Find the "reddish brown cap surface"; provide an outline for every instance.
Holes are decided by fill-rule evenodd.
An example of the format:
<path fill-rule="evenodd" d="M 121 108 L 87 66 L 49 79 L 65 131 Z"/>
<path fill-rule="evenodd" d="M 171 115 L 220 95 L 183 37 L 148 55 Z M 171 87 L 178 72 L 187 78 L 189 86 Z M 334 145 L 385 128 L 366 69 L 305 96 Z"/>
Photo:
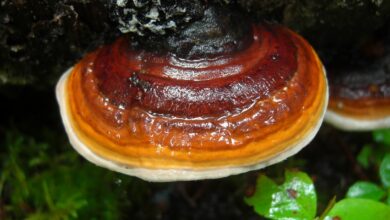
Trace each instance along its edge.
<path fill-rule="evenodd" d="M 88 55 L 62 77 L 57 86 L 57 96 L 66 130 L 74 148 L 90 161 L 113 170 L 153 181 L 187 180 L 222 177 L 261 168 L 280 161 L 297 152 L 311 141 L 318 130 L 323 118 L 327 102 L 327 84 L 323 67 L 316 54 L 309 44 L 298 35 L 287 29 L 279 26 L 259 25 L 253 27 L 253 42 L 243 50 L 214 57 L 190 60 L 176 57 L 173 53 L 162 54 L 130 49 L 127 39 L 123 38 Z"/>

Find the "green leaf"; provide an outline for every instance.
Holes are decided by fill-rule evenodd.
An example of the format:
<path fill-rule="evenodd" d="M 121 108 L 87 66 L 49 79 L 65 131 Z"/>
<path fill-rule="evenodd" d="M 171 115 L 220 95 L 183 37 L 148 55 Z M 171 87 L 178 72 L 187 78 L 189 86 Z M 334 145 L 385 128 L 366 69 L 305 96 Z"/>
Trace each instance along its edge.
<path fill-rule="evenodd" d="M 390 187 L 390 154 L 386 154 L 384 158 L 381 163 L 380 167 L 380 171 L 379 172 L 382 183 L 386 188 Z"/>
<path fill-rule="evenodd" d="M 376 142 L 386 144 L 384 145 L 390 146 L 390 129 L 382 129 L 374 131 L 373 132 L 373 137 Z"/>
<path fill-rule="evenodd" d="M 362 167 L 367 168 L 369 167 L 370 158 L 372 154 L 372 147 L 369 145 L 365 145 L 361 150 L 358 155 L 357 158 L 357 160 Z"/>
<path fill-rule="evenodd" d="M 279 191 L 279 187 L 270 179 L 266 176 L 261 174 L 257 180 L 256 192 L 255 193 L 252 197 L 248 197 L 244 199 L 247 204 L 251 206 L 254 206 L 255 212 L 261 215 L 266 216 L 271 208 L 272 196 Z"/>
<path fill-rule="evenodd" d="M 328 220 L 336 219 L 347 220 L 370 220 L 377 219 L 379 220 L 390 219 L 390 207 L 384 204 L 379 202 L 366 199 L 354 198 L 349 198 L 341 200 L 337 203 L 329 213 L 325 219 Z"/>
<path fill-rule="evenodd" d="M 386 193 L 384 190 L 375 184 L 370 182 L 360 181 L 358 181 L 350 187 L 347 193 L 346 197 L 353 198 L 363 198 L 378 201 L 384 197 Z"/>
<path fill-rule="evenodd" d="M 250 205 L 253 206 L 256 212 L 261 215 L 271 219 L 311 220 L 315 217 L 316 211 L 316 193 L 311 179 L 305 173 L 286 171 L 285 176 L 285 182 L 279 186 L 269 178 L 263 175 L 258 178 L 255 194 L 251 197 L 245 198 L 245 202 Z"/>
<path fill-rule="evenodd" d="M 387 195 L 386 202 L 389 206 L 390 204 L 390 187 L 387 191 Z"/>

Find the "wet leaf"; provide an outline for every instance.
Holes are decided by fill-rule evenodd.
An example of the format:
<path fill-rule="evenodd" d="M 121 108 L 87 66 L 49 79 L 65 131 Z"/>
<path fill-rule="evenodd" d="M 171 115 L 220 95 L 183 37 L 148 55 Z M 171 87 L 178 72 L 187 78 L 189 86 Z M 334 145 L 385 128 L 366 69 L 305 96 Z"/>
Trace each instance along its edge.
<path fill-rule="evenodd" d="M 384 190 L 375 184 L 370 182 L 360 181 L 352 185 L 349 189 L 347 193 L 346 197 L 353 198 L 363 198 L 378 201 L 384 197 L 386 193 Z"/>
<path fill-rule="evenodd" d="M 361 220 L 386 219 L 390 219 L 390 207 L 384 204 L 379 202 L 366 199 L 354 198 L 348 198 L 340 201 L 334 206 L 325 219 L 326 220 L 332 220 L 336 219 L 341 220 Z"/>
<path fill-rule="evenodd" d="M 390 154 L 387 154 L 382 161 L 380 166 L 380 170 L 379 172 L 382 183 L 385 187 L 390 187 Z"/>
<path fill-rule="evenodd" d="M 316 211 L 316 194 L 312 180 L 305 173 L 286 171 L 285 176 L 285 182 L 279 186 L 269 178 L 263 175 L 258 178 L 255 194 L 251 197 L 245 198 L 245 202 L 250 205 L 253 206 L 256 212 L 261 215 L 271 219 L 311 220 L 315 217 Z"/>

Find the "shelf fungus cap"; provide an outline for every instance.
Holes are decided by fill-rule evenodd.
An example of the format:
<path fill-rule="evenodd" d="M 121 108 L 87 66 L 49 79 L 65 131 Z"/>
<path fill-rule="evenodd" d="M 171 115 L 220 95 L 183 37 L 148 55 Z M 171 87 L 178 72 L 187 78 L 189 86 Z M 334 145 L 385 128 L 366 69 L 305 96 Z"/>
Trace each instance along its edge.
<path fill-rule="evenodd" d="M 112 170 L 151 181 L 170 181 L 218 178 L 262 168 L 283 160 L 299 151 L 311 141 L 319 129 L 324 116 L 328 98 L 328 91 L 324 68 L 312 47 L 302 38 L 288 29 L 279 25 L 253 24 L 245 37 L 239 36 L 245 43 L 237 43 L 235 37 L 230 38 L 220 29 L 223 40 L 215 40 L 215 31 L 210 35 L 214 38 L 203 46 L 196 44 L 192 46 L 182 37 L 182 44 L 188 49 L 182 50 L 175 50 L 163 53 L 133 47 L 128 37 L 122 37 L 111 45 L 105 46 L 88 55 L 62 76 L 57 85 L 56 92 L 64 125 L 72 146 L 89 161 Z M 206 53 L 202 55 L 197 48 L 207 48 Z M 218 47 L 212 46 L 213 42 L 217 42 Z"/>
<path fill-rule="evenodd" d="M 388 55 L 370 65 L 352 70 L 340 70 L 330 77 L 330 97 L 328 109 L 325 120 L 329 123 L 340 129 L 350 131 L 366 131 L 390 127 L 390 55 Z"/>

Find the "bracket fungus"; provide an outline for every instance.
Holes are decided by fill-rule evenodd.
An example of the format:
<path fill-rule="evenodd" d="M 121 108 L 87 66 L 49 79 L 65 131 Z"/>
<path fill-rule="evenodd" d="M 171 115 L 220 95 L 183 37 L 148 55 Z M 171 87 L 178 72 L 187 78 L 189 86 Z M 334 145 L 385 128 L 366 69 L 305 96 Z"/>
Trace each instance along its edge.
<path fill-rule="evenodd" d="M 325 120 L 339 129 L 353 131 L 364 131 L 390 127 L 390 54 L 379 59 L 378 61 L 360 68 L 360 66 L 351 70 L 340 70 L 330 78 L 330 97 L 328 109 Z"/>
<path fill-rule="evenodd" d="M 204 17 L 185 28 L 180 34 L 166 37 L 158 48 L 145 44 L 134 44 L 129 36 L 123 36 L 112 44 L 100 48 L 86 56 L 60 78 L 56 90 L 62 118 L 72 146 L 89 161 L 106 168 L 150 181 L 165 181 L 192 180 L 223 177 L 261 168 L 279 162 L 296 153 L 309 143 L 318 131 L 325 113 L 328 97 L 327 82 L 322 64 L 312 47 L 301 37 L 283 26 L 270 24 L 257 24 L 235 17 L 234 13 L 227 13 L 211 7 L 204 12 Z"/>

